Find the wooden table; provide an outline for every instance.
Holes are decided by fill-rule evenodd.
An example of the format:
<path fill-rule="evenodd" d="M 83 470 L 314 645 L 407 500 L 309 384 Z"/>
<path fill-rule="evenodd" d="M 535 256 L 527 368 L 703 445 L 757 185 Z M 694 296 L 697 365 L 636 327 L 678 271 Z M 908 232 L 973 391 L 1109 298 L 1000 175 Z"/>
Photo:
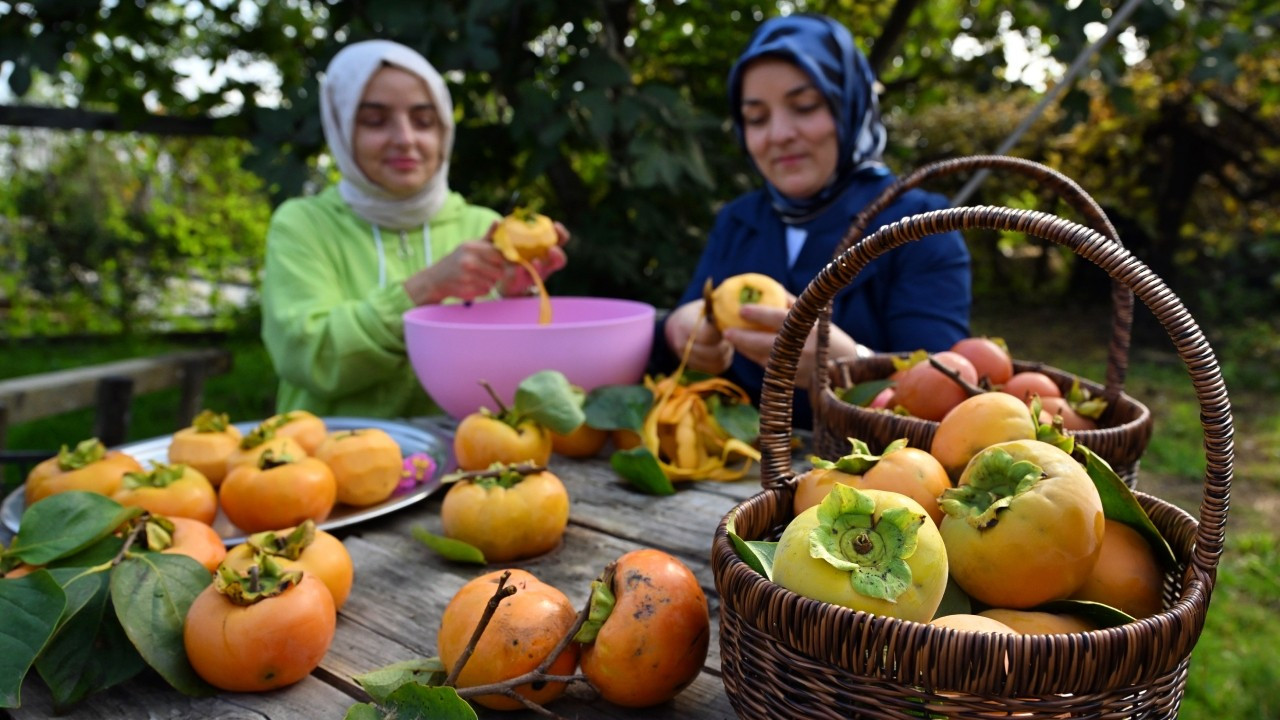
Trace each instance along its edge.
<path fill-rule="evenodd" d="M 95 695 L 62 717 L 72 720 L 139 718 L 261 718 L 265 720 L 341 719 L 351 705 L 367 699 L 351 677 L 395 662 L 436 655 L 436 635 L 441 615 L 449 599 L 466 581 L 496 568 L 446 562 L 412 537 L 411 528 L 420 527 L 439 533 L 440 492 L 422 502 L 384 517 L 338 531 L 353 559 L 356 577 L 352 593 L 339 615 L 335 639 L 321 667 L 305 680 L 286 689 L 260 694 L 222 693 L 210 698 L 189 698 L 175 691 L 150 670 L 118 687 Z M 660 498 L 633 490 L 610 468 L 606 451 L 598 458 L 580 461 L 553 456 L 550 467 L 565 483 L 571 498 L 571 520 L 562 546 L 548 554 L 516 565 L 562 590 L 578 608 L 587 600 L 590 583 L 607 563 L 627 551 L 642 547 L 655 547 L 679 557 L 698 577 L 711 605 L 712 635 L 706 666 L 694 683 L 669 703 L 644 710 L 626 710 L 592 697 L 589 688 L 575 686 L 549 708 L 567 718 L 663 718 L 700 720 L 736 718 L 719 675 L 718 604 L 710 563 L 711 539 L 720 520 L 734 505 L 760 490 L 758 468 L 745 479 L 730 483 L 683 483 L 675 495 Z M 51 717 L 53 711 L 46 688 L 32 673 L 22 691 L 22 707 L 10 713 L 14 720 Z M 538 718 L 533 712 L 503 713 L 480 710 L 481 718 Z"/>

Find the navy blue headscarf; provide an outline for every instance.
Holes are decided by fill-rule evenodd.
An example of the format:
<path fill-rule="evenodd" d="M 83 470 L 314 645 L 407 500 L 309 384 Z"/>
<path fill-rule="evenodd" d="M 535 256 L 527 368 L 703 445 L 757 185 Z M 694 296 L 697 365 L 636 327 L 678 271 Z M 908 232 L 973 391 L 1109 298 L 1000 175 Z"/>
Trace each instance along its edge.
<path fill-rule="evenodd" d="M 773 206 L 787 224 L 802 223 L 817 215 L 841 195 L 861 169 L 881 165 L 880 159 L 886 143 L 886 132 L 881 120 L 874 88 L 876 79 L 867 60 L 843 25 L 831 18 L 813 13 L 767 19 L 754 33 L 746 48 L 729 73 L 730 109 L 739 143 L 746 149 L 741 102 L 743 72 L 751 62 L 763 57 L 775 57 L 791 62 L 807 74 L 826 99 L 836 122 L 840 155 L 833 177 L 816 195 L 804 198 L 789 198 L 765 180 Z"/>

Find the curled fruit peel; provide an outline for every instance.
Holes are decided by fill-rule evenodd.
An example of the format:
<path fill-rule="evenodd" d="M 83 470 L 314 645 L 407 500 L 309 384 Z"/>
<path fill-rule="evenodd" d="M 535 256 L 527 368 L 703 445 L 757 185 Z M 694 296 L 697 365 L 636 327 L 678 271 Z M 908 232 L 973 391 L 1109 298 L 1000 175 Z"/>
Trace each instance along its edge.
<path fill-rule="evenodd" d="M 682 373 L 678 370 L 676 374 L 656 380 L 646 376 L 645 385 L 655 396 L 655 402 L 646 416 L 641 433 L 642 444 L 653 454 L 664 474 L 672 481 L 708 480 L 725 481 L 741 479 L 760 458 L 759 450 L 732 436 L 717 422 L 707 406 L 707 399 L 716 394 L 735 402 L 749 402 L 749 397 L 742 388 L 724 378 L 711 378 L 686 384 L 679 382 Z M 736 457 L 742 460 L 735 465 L 731 464 Z"/>
<path fill-rule="evenodd" d="M 875 498 L 846 485 L 836 484 L 818 508 L 818 523 L 809 536 L 809 556 L 826 562 L 838 570 L 849 573 L 851 586 L 862 595 L 893 602 L 912 586 L 912 570 L 906 561 L 915 554 L 918 544 L 918 532 L 927 517 L 904 507 L 890 508 L 877 515 Z"/>

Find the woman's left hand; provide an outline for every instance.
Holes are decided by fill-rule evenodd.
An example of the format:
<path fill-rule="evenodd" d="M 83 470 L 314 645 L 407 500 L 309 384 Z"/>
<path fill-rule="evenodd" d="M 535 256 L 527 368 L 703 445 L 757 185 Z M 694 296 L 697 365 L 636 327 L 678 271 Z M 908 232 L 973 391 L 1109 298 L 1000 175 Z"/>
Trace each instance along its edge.
<path fill-rule="evenodd" d="M 562 247 L 570 240 L 569 231 L 558 221 L 553 223 L 557 236 L 558 244 L 550 249 L 544 257 L 530 261 L 532 265 L 544 280 L 567 264 L 567 255 Z M 514 263 L 508 263 L 502 279 L 498 283 L 499 292 L 503 296 L 510 297 L 528 295 L 535 286 L 535 282 L 526 269 Z M 494 222 L 486 235 L 486 240 L 492 243 L 492 234 L 498 223 Z"/>
<path fill-rule="evenodd" d="M 737 352 L 761 366 L 765 366 L 789 310 L 754 304 L 744 304 L 741 309 L 742 318 L 756 325 L 765 326 L 769 330 L 757 330 L 742 328 L 732 328 L 725 331 L 724 336 L 734 347 Z M 815 325 L 808 334 L 797 365 L 796 385 L 806 388 L 810 386 L 815 365 L 817 332 Z M 849 335 L 833 324 L 828 335 L 828 358 L 852 357 L 856 354 L 857 345 Z M 789 296 L 788 305 L 794 304 L 796 297 Z"/>

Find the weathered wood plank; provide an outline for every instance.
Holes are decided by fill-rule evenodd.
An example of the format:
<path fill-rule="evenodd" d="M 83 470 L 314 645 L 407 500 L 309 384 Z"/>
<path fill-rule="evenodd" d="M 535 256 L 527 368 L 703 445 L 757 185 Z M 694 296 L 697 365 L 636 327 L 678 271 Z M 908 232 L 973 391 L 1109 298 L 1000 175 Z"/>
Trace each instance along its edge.
<path fill-rule="evenodd" d="M 287 688 L 259 694 L 223 693 L 205 698 L 188 698 L 170 687 L 157 675 L 149 671 L 119 686 L 93 695 L 70 711 L 56 716 L 65 720 L 119 720 L 129 718 L 200 720 L 216 718 L 243 720 L 317 720 L 323 718 L 340 719 L 356 700 L 313 676 Z M 55 716 L 51 698 L 43 683 L 29 678 L 22 689 L 22 707 L 8 711 L 14 720 L 41 720 Z"/>
<path fill-rule="evenodd" d="M 130 378 L 133 382 L 134 396 L 172 387 L 183 387 L 186 378 L 197 366 L 205 376 L 227 372 L 231 365 L 231 352 L 221 348 L 202 348 L 148 357 L 136 358 L 64 370 L 17 377 L 0 381 L 0 404 L 6 408 L 7 424 L 15 424 L 96 405 L 99 382 L 105 378 Z"/>

